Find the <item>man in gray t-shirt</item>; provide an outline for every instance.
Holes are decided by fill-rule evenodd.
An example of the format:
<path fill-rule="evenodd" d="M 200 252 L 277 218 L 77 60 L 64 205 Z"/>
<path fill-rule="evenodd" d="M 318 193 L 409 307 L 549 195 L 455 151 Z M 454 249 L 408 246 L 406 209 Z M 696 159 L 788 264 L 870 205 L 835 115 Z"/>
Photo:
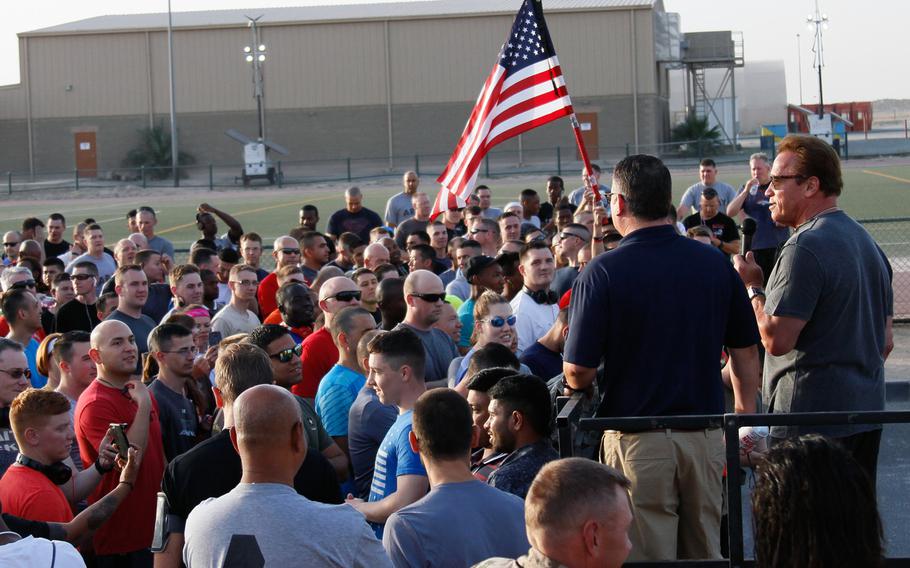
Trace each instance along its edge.
<path fill-rule="evenodd" d="M 192 510 L 186 522 L 183 558 L 188 568 L 219 566 L 293 566 L 323 567 L 345 566 L 370 568 L 391 566 L 381 546 L 361 514 L 348 505 L 327 505 L 315 503 L 297 494 L 291 483 L 305 458 L 307 448 L 306 439 L 299 427 L 300 411 L 292 395 L 277 385 L 259 385 L 242 392 L 233 405 L 234 434 L 244 473 L 239 485 L 226 495 L 204 501 Z"/>
<path fill-rule="evenodd" d="M 422 463 L 433 473 L 430 492 L 419 500 L 393 513 L 387 520 L 383 536 L 383 545 L 396 568 L 451 566 L 471 566 L 487 558 L 498 556 L 516 558 L 526 552 L 528 546 L 524 518 L 524 505 L 522 500 L 473 478 L 469 467 L 473 425 L 470 407 L 462 396 L 450 389 L 436 389 L 425 393 L 417 400 L 413 413 L 413 431 Z"/>
<path fill-rule="evenodd" d="M 893 308 L 892 271 L 886 257 L 866 230 L 836 206 L 843 185 L 838 156 L 828 144 L 815 137 L 794 135 L 784 138 L 772 168 L 768 197 L 773 222 L 796 229 L 784 245 L 769 278 L 767 292 L 761 288 L 763 275 L 752 254 L 736 257 L 735 266 L 746 285 L 767 354 L 764 367 L 763 398 L 771 413 L 854 411 L 872 411 L 884 409 L 884 362 L 894 345 L 891 326 Z M 776 427 L 770 432 L 775 439 L 815 432 L 838 439 L 875 480 L 881 425 L 847 425 L 845 420 L 842 425 L 806 427 Z"/>
<path fill-rule="evenodd" d="M 725 213 L 728 205 L 735 199 L 738 193 L 733 187 L 728 184 L 717 181 L 717 169 L 716 164 L 710 157 L 701 161 L 699 169 L 700 182 L 690 186 L 682 196 L 677 212 L 677 216 L 680 221 L 691 214 L 693 209 L 696 213 L 700 211 L 700 199 L 703 190 L 709 187 L 716 190 L 720 201 L 719 212 Z"/>
<path fill-rule="evenodd" d="M 449 335 L 433 326 L 440 318 L 446 293 L 440 277 L 427 270 L 415 270 L 409 274 L 404 283 L 404 292 L 407 309 L 404 320 L 395 329 L 407 327 L 421 339 L 426 353 L 425 379 L 428 388 L 447 387 L 447 376 L 450 363 L 458 354 L 457 347 Z"/>
<path fill-rule="evenodd" d="M 402 180 L 404 190 L 388 199 L 383 219 L 386 224 L 391 227 L 396 227 L 406 220 L 414 215 L 414 208 L 412 204 L 412 197 L 417 191 L 419 184 L 419 177 L 414 171 L 409 171 L 404 174 Z"/>

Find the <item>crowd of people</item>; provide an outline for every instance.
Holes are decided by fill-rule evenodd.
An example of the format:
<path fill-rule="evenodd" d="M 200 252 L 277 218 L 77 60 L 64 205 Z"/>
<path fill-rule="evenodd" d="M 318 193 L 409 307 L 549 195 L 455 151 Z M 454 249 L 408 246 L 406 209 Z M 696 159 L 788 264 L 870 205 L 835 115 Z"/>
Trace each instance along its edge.
<path fill-rule="evenodd" d="M 431 202 L 415 172 L 407 172 L 382 215 L 364 207 L 362 190 L 351 186 L 321 232 L 318 207 L 303 204 L 296 226 L 273 240 L 270 263 L 261 235 L 207 202 L 194 212 L 200 236 L 181 263 L 171 242 L 156 234 L 157 214 L 147 206 L 126 213 L 129 235 L 108 249 L 103 227 L 92 218 L 78 222 L 69 234 L 63 214 L 28 219 L 4 236 L 0 337 L 0 560 L 11 566 L 141 566 L 620 566 L 624 561 L 721 558 L 725 443 L 720 429 L 619 431 L 576 436 L 572 458 L 559 459 L 553 431 L 556 396 L 579 393 L 586 416 L 613 417 L 883 409 L 883 364 L 891 348 L 891 268 L 870 235 L 836 206 L 843 182 L 834 150 L 812 137 L 789 136 L 774 161 L 755 153 L 739 190 L 718 180 L 718 165 L 706 158 L 678 206 L 672 203 L 670 172 L 655 156 L 629 156 L 601 180 L 599 167 L 571 192 L 558 175 L 547 178 L 544 197 L 526 188 L 512 201 L 481 184 L 465 205 L 431 218 Z M 776 428 L 742 454 L 743 466 L 757 469 L 753 502 L 759 566 L 872 566 L 882 558 L 882 526 L 873 502 L 881 427 L 846 425 L 814 428 Z M 743 257 L 739 223 L 748 216 L 757 226 Z M 834 493 L 851 508 L 831 506 Z"/>

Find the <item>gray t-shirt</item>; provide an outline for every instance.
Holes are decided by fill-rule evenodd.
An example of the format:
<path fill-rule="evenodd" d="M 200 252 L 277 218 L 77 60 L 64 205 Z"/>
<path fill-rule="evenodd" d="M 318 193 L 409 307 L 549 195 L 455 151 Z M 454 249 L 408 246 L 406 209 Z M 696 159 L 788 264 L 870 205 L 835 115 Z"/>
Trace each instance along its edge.
<path fill-rule="evenodd" d="M 283 567 L 289 566 L 382 568 L 391 566 L 379 542 L 361 514 L 348 505 L 327 505 L 313 502 L 297 494 L 293 487 L 273 483 L 241 484 L 222 497 L 206 500 L 193 509 L 186 522 L 183 559 L 188 568 L 199 567 L 248 566 Z"/>
<path fill-rule="evenodd" d="M 415 214 L 412 204 L 412 196 L 401 192 L 388 199 L 386 207 L 384 217 L 385 224 L 394 225 L 398 225 Z"/>
<path fill-rule="evenodd" d="M 96 285 L 96 293 L 100 294 L 106 281 L 112 277 L 117 269 L 117 265 L 114 259 L 108 253 L 102 253 L 101 257 L 97 258 L 87 253 L 84 253 L 71 261 L 66 267 L 66 272 L 72 275 L 75 265 L 82 262 L 90 262 L 94 264 L 98 271 L 98 277 Z"/>
<path fill-rule="evenodd" d="M 434 328 L 427 331 L 422 331 L 404 323 L 400 323 L 395 329 L 407 327 L 421 338 L 426 354 L 426 361 L 425 380 L 429 382 L 447 379 L 448 369 L 452 360 L 459 355 L 457 348 L 451 337 L 441 330 Z"/>
<path fill-rule="evenodd" d="M 700 212 L 700 200 L 702 192 L 706 187 L 704 183 L 700 182 L 689 187 L 683 195 L 680 202 L 680 206 L 687 206 L 693 208 L 696 212 Z M 731 185 L 721 182 L 715 182 L 711 187 L 717 191 L 719 200 L 719 211 L 725 214 L 728 204 L 737 197 L 737 192 Z"/>
<path fill-rule="evenodd" d="M 471 566 L 485 559 L 496 556 L 515 558 L 527 552 L 529 545 L 526 535 L 523 500 L 513 495 L 496 489 L 477 480 L 443 484 L 434 488 L 421 499 L 392 514 L 385 525 L 383 545 L 396 568 L 459 567 Z"/>
<path fill-rule="evenodd" d="M 765 312 L 770 315 L 792 317 L 806 322 L 792 351 L 782 356 L 766 355 L 763 382 L 763 398 L 771 413 L 842 411 L 872 411 L 884 409 L 884 358 L 886 317 L 893 315 L 892 271 L 886 257 L 865 229 L 844 213 L 839 211 L 820 216 L 798 228 L 785 244 L 768 282 Z M 833 437 L 842 437 L 879 428 L 875 425 L 823 427 L 773 427 L 772 436 L 787 437 L 813 432 Z"/>
<path fill-rule="evenodd" d="M 150 317 L 142 313 L 139 318 L 134 318 L 116 309 L 105 319 L 119 321 L 125 323 L 130 329 L 133 334 L 140 354 L 147 353 L 148 351 L 147 339 L 152 330 L 156 327 L 155 321 Z"/>
<path fill-rule="evenodd" d="M 174 255 L 174 246 L 170 241 L 157 235 L 148 240 L 148 248 L 151 250 L 155 250 L 164 255 L 168 255 L 173 260 L 175 260 Z"/>

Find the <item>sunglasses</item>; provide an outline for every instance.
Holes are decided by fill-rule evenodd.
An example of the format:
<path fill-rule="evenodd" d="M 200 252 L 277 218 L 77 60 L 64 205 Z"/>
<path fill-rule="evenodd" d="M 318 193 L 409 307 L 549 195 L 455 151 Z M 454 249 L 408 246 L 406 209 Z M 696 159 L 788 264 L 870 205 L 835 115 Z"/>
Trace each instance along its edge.
<path fill-rule="evenodd" d="M 5 242 L 4 241 L 3 246 L 8 247 L 14 247 L 19 246 L 19 243 L 17 242 Z"/>
<path fill-rule="evenodd" d="M 799 175 L 770 175 L 769 177 L 772 185 L 778 186 L 784 181 L 790 179 L 804 180 L 809 178 L 807 176 Z"/>
<path fill-rule="evenodd" d="M 94 275 L 90 274 L 75 274 L 71 276 L 71 280 L 81 281 L 90 279 L 95 277 Z"/>
<path fill-rule="evenodd" d="M 344 291 L 336 294 L 325 299 L 334 299 L 340 302 L 348 302 L 361 299 L 361 291 Z"/>
<path fill-rule="evenodd" d="M 424 301 L 430 303 L 434 303 L 442 301 L 445 301 L 446 293 L 412 293 L 411 296 L 419 298 Z"/>
<path fill-rule="evenodd" d="M 34 288 L 36 285 L 36 281 L 32 279 L 22 281 L 14 283 L 10 287 L 10 289 L 14 290 L 30 288 Z"/>
<path fill-rule="evenodd" d="M 487 229 L 471 229 L 470 232 L 472 235 L 480 233 L 484 233 L 491 232 Z"/>
<path fill-rule="evenodd" d="M 1 372 L 5 373 L 15 380 L 21 379 L 23 376 L 27 379 L 31 379 L 32 374 L 30 368 L 25 368 L 23 369 L 9 369 L 11 370 L 0 369 L 0 373 Z"/>
<path fill-rule="evenodd" d="M 503 327 L 507 322 L 509 326 L 514 326 L 517 320 L 516 316 L 512 315 L 507 318 L 504 318 L 499 316 L 492 318 L 481 320 L 480 321 L 489 323 L 492 327 L 497 328 Z"/>
<path fill-rule="evenodd" d="M 290 255 L 300 255 L 300 249 L 298 248 L 282 248 L 278 250 L 283 254 Z"/>
<path fill-rule="evenodd" d="M 295 356 L 300 357 L 302 353 L 302 346 L 303 345 L 299 344 L 291 348 L 285 349 L 274 354 L 269 355 L 270 358 L 276 359 L 283 363 L 287 363 L 291 361 Z"/>
<path fill-rule="evenodd" d="M 252 280 L 237 280 L 233 281 L 230 281 L 236 284 L 241 286 L 248 287 L 258 286 L 258 281 Z"/>

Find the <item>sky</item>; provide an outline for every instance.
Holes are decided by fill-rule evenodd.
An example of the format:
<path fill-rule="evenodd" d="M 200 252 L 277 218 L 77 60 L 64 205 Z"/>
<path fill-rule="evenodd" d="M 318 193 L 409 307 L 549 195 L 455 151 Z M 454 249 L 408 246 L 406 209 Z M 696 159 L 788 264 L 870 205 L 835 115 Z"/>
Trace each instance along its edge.
<path fill-rule="evenodd" d="M 828 102 L 874 100 L 887 98 L 910 99 L 910 74 L 898 53 L 910 53 L 906 40 L 906 24 L 910 19 L 910 2 L 903 0 L 819 0 L 821 12 L 829 17 L 829 28 L 824 33 L 824 99 Z M 786 68 L 788 101 L 799 103 L 801 66 L 803 101 L 810 104 L 818 100 L 817 72 L 813 67 L 814 55 L 811 50 L 815 34 L 806 28 L 806 16 L 814 12 L 814 0 L 765 0 L 761 2 L 738 0 L 663 0 L 666 11 L 680 13 L 682 32 L 730 30 L 743 32 L 745 61 L 784 60 Z M 167 0 L 85 0 L 78 2 L 59 0 L 5 0 L 0 28 L 0 86 L 19 82 L 17 33 L 101 15 L 167 11 Z M 174 12 L 200 10 L 324 4 L 361 3 L 370 0 L 295 0 L 171 0 Z M 515 0 L 516 11 L 521 0 Z"/>

